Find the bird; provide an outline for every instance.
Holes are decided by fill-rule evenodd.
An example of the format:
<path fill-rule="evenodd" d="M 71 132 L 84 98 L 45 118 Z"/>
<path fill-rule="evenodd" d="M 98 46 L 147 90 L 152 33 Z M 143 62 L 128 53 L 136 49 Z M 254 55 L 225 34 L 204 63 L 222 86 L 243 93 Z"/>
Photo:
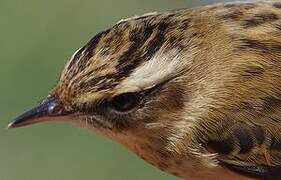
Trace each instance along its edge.
<path fill-rule="evenodd" d="M 39 105 L 14 119 L 8 126 L 10 129 L 43 122 L 60 121 L 72 123 L 80 127 L 89 129 L 101 134 L 121 144 L 144 160 L 161 170 L 185 179 L 281 179 L 281 1 L 268 1 L 251 1 L 220 3 L 197 7 L 149 13 L 139 16 L 123 19 L 98 33 L 83 46 L 74 53 L 64 67 L 56 85 Z"/>

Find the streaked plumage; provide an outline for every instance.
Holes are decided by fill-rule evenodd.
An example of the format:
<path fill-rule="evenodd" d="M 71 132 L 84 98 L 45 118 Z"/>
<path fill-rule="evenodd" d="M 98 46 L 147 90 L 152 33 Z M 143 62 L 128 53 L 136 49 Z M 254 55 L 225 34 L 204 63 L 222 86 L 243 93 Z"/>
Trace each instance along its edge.
<path fill-rule="evenodd" d="M 187 179 L 218 179 L 249 179 L 253 177 L 272 179 L 281 179 L 281 1 L 258 1 L 220 4 L 192 9 L 183 9 L 160 13 L 152 13 L 137 17 L 126 19 L 99 33 L 75 53 L 64 68 L 57 86 L 51 91 L 49 97 L 39 108 L 43 109 L 41 113 L 32 111 L 20 117 L 9 126 L 15 127 L 56 118 L 67 118 L 83 127 L 91 128 L 124 145 L 145 160 L 163 170 Z"/>

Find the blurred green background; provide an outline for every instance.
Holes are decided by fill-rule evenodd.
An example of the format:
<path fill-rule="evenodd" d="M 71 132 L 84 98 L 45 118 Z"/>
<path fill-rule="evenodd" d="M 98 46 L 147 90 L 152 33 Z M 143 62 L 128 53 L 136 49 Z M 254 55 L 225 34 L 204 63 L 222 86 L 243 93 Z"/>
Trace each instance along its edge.
<path fill-rule="evenodd" d="M 190 7 L 211 3 L 213 1 L 169 0 L 48 0 L 0 0 L 0 118 L 0 180 L 88 180 L 129 180 L 134 179 L 141 180 L 146 179 L 153 180 L 178 179 L 162 172 L 141 160 L 118 144 L 87 130 L 77 128 L 68 124 L 54 123 L 40 124 L 24 128 L 9 130 L 5 129 L 9 121 L 18 114 L 32 107 L 45 97 L 50 89 L 54 86 L 65 63 L 72 53 L 86 42 L 95 34 L 122 18 L 138 15 L 152 11 L 160 11 L 177 8 Z"/>

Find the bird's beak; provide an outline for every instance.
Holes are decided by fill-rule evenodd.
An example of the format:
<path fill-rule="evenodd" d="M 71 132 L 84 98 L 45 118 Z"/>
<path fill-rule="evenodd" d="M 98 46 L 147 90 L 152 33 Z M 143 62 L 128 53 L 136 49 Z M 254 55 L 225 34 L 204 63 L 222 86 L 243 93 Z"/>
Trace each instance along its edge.
<path fill-rule="evenodd" d="M 66 112 L 63 106 L 58 99 L 59 98 L 51 97 L 47 97 L 41 104 L 34 108 L 24 113 L 13 120 L 8 126 L 8 128 L 15 128 L 24 126 L 37 123 L 49 121 L 53 121 L 65 119 L 69 113 Z"/>

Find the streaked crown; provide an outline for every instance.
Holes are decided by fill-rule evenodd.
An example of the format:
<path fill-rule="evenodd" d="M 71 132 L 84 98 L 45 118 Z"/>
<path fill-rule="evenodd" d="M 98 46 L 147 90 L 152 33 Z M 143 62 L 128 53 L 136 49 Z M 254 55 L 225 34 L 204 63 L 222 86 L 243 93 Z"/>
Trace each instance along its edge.
<path fill-rule="evenodd" d="M 90 40 L 86 45 L 75 52 L 63 70 L 59 83 L 52 93 L 61 98 L 64 103 L 70 107 L 73 102 L 98 101 L 102 98 L 108 98 L 126 92 L 133 92 L 151 88 L 173 77 L 182 72 L 183 68 L 187 61 L 179 61 L 186 56 L 181 54 L 185 50 L 189 34 L 185 32 L 190 23 L 190 20 L 187 15 L 190 11 L 179 10 L 165 13 L 153 13 L 120 21 L 110 28 L 99 33 Z"/>

